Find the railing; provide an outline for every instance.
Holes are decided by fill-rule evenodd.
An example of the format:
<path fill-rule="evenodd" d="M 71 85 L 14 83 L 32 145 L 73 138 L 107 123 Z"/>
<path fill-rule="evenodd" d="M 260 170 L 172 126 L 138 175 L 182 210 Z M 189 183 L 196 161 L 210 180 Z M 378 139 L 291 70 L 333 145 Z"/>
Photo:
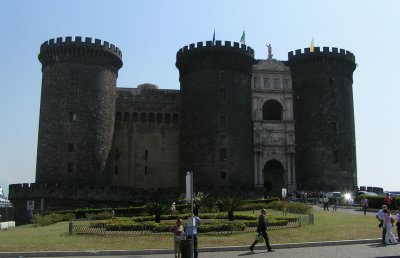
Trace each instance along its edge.
<path fill-rule="evenodd" d="M 102 220 L 79 219 L 69 220 L 69 234 L 80 234 L 101 235 L 108 236 L 112 235 L 125 236 L 123 235 L 130 236 L 157 235 L 171 235 L 171 232 L 156 232 L 144 230 L 108 230 L 103 226 L 100 225 L 94 226 L 95 222 L 101 221 Z M 314 214 L 303 214 L 301 215 L 297 215 L 295 220 L 292 219 L 286 222 L 272 224 L 267 226 L 267 230 L 272 230 L 288 228 L 295 228 L 304 226 L 310 224 L 314 224 Z M 242 231 L 223 231 L 205 232 L 200 234 L 213 235 L 217 235 L 238 233 L 249 232 L 256 232 L 257 227 L 247 227 Z M 281 214 L 283 212 L 276 212 Z M 289 214 L 292 216 L 294 214 Z"/>

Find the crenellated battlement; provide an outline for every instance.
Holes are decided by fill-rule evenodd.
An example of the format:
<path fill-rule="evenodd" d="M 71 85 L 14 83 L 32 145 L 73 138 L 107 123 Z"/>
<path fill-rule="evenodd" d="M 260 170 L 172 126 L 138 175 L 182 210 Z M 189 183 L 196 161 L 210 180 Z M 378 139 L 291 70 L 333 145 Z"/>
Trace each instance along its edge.
<path fill-rule="evenodd" d="M 40 50 L 39 59 L 43 66 L 58 62 L 77 62 L 101 64 L 115 71 L 122 67 L 122 53 L 118 47 L 106 41 L 102 41 L 99 39 L 93 39 L 89 37 L 83 38 L 79 36 L 73 37 L 64 37 L 60 37 L 46 41 L 41 45 Z"/>
<path fill-rule="evenodd" d="M 310 51 L 310 48 L 305 48 L 303 52 L 302 53 L 302 49 L 299 49 L 295 51 L 288 52 L 288 57 L 289 61 L 296 60 L 296 59 L 315 58 L 333 57 L 334 58 L 342 58 L 355 63 L 355 57 L 353 53 L 352 52 L 334 47 L 330 48 L 331 47 L 324 47 L 323 46 L 322 51 L 320 47 L 315 47 L 313 52 Z"/>
<path fill-rule="evenodd" d="M 214 45 L 212 41 L 210 41 L 193 43 L 183 47 L 177 52 L 177 59 L 187 53 L 194 51 L 220 51 L 224 49 L 232 50 L 236 50 L 247 54 L 253 58 L 254 58 L 254 50 L 250 47 L 244 44 L 241 44 L 237 42 L 226 41 L 225 40 L 223 45 L 221 40 L 216 40 Z"/>
<path fill-rule="evenodd" d="M 119 48 L 114 45 L 109 43 L 110 42 L 99 40 L 101 39 L 94 39 L 94 43 L 92 38 L 91 37 L 87 37 L 83 40 L 82 36 L 78 36 L 74 37 L 68 36 L 64 38 L 63 37 L 59 37 L 55 39 L 51 39 L 47 41 L 46 41 L 41 45 L 40 50 L 41 52 L 45 50 L 53 47 L 62 46 L 74 46 L 78 45 L 83 46 L 87 46 L 94 47 L 109 51 L 114 53 L 120 57 L 121 59 L 122 57 L 122 53 Z"/>
<path fill-rule="evenodd" d="M 243 72 L 249 74 L 251 73 L 251 66 L 254 62 L 254 50 L 246 45 L 235 42 L 225 41 L 223 45 L 222 41 L 216 41 L 214 45 L 211 40 L 204 42 L 199 42 L 196 44 L 191 44 L 182 48 L 177 52 L 176 59 L 176 67 L 179 69 L 181 77 L 194 71 L 209 70 L 230 70 Z"/>

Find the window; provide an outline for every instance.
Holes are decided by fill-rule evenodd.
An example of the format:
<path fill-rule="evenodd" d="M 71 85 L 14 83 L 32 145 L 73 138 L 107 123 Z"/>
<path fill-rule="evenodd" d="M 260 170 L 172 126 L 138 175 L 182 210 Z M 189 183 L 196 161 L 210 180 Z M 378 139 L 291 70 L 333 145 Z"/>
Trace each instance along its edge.
<path fill-rule="evenodd" d="M 219 160 L 222 161 L 226 161 L 227 159 L 227 149 L 223 148 L 221 148 L 219 154 Z"/>
<path fill-rule="evenodd" d="M 118 172 L 119 169 L 118 166 L 119 165 L 115 166 L 115 175 L 118 175 L 119 170 Z"/>
<path fill-rule="evenodd" d="M 67 171 L 68 173 L 72 173 L 73 171 L 73 163 L 68 163 L 67 166 Z"/>
<path fill-rule="evenodd" d="M 262 109 L 263 116 L 263 120 L 282 120 L 282 113 L 283 109 L 281 104 L 276 100 L 268 100 L 263 104 Z"/>
<path fill-rule="evenodd" d="M 77 120 L 77 116 L 76 112 L 69 112 L 69 120 L 70 122 L 75 121 Z"/>
<path fill-rule="evenodd" d="M 179 121 L 179 115 L 175 113 L 174 113 L 172 118 L 173 122 L 173 123 L 177 124 Z"/>
<path fill-rule="evenodd" d="M 162 123 L 163 121 L 163 114 L 161 113 L 157 113 L 156 116 L 156 122 L 158 123 Z"/>
<path fill-rule="evenodd" d="M 148 159 L 148 150 L 145 150 L 145 153 L 144 158 L 146 162 Z"/>
<path fill-rule="evenodd" d="M 74 152 L 74 144 L 70 144 L 72 143 L 68 144 L 68 152 Z"/>
<path fill-rule="evenodd" d="M 118 161 L 120 157 L 120 154 L 119 149 L 116 149 L 115 154 L 115 160 Z"/>
<path fill-rule="evenodd" d="M 138 120 L 138 113 L 137 112 L 133 112 L 132 115 L 132 120 L 135 122 L 139 121 Z"/>
<path fill-rule="evenodd" d="M 331 122 L 331 127 L 334 131 L 338 131 L 339 127 L 339 124 L 335 122 Z"/>
<path fill-rule="evenodd" d="M 165 122 L 166 124 L 170 124 L 171 120 L 171 115 L 168 113 L 166 113 L 165 116 Z"/>
<path fill-rule="evenodd" d="M 129 112 L 125 112 L 124 115 L 124 121 L 129 121 L 130 119 L 130 113 Z"/>
<path fill-rule="evenodd" d="M 149 113 L 148 116 L 148 122 L 152 123 L 153 122 L 155 121 L 155 117 L 154 113 Z"/>
<path fill-rule="evenodd" d="M 225 115 L 221 115 L 220 118 L 220 125 L 221 127 L 225 127 L 226 125 L 226 116 Z"/>
<path fill-rule="evenodd" d="M 339 155 L 338 151 L 333 151 L 333 163 L 339 163 Z"/>
<path fill-rule="evenodd" d="M 146 122 L 147 118 L 146 115 L 147 114 L 143 112 L 141 113 L 140 114 L 140 121 L 142 122 Z"/>
<path fill-rule="evenodd" d="M 223 180 L 227 179 L 227 172 L 225 171 L 220 171 L 220 179 L 224 179 Z"/>
<path fill-rule="evenodd" d="M 226 92 L 225 88 L 221 88 L 220 87 L 219 92 L 221 99 L 226 99 Z"/>
<path fill-rule="evenodd" d="M 144 174 L 147 175 L 148 173 L 148 169 L 146 165 L 144 169 Z"/>
<path fill-rule="evenodd" d="M 116 112 L 116 121 L 121 121 L 121 112 Z"/>

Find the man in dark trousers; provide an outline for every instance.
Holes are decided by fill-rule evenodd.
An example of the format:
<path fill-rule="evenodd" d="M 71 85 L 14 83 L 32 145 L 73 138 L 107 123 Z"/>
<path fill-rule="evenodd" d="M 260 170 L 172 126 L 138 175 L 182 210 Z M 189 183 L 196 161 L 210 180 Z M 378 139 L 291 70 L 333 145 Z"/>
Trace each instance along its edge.
<path fill-rule="evenodd" d="M 194 211 L 194 215 L 193 213 L 188 219 L 188 223 L 187 223 L 185 228 L 186 236 L 187 239 L 193 239 L 194 253 L 194 258 L 197 258 L 198 256 L 198 236 L 197 238 L 198 232 L 198 226 L 201 222 L 201 220 L 198 216 L 198 211 Z"/>
<path fill-rule="evenodd" d="M 257 229 L 257 232 L 262 235 L 265 241 L 268 252 L 273 252 L 274 250 L 273 251 L 270 245 L 268 235 L 266 231 L 267 229 L 266 210 L 267 209 L 262 209 L 259 217 Z M 250 251 L 253 252 L 254 247 L 258 242 L 257 238 L 252 244 L 250 247 Z"/>

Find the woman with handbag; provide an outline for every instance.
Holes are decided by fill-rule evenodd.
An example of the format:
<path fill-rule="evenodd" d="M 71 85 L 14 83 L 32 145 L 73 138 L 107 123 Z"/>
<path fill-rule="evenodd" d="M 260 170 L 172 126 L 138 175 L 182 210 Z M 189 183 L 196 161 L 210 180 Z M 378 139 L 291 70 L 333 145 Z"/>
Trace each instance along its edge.
<path fill-rule="evenodd" d="M 174 248 L 175 258 L 179 258 L 180 257 L 181 249 L 181 240 L 183 239 L 184 233 L 184 228 L 182 224 L 182 220 L 181 219 L 177 219 L 176 224 L 174 227 Z"/>
<path fill-rule="evenodd" d="M 266 233 L 267 228 L 266 211 L 266 209 L 262 209 L 259 217 L 257 229 L 258 236 L 257 234 L 256 239 L 249 248 L 252 253 L 254 248 L 254 247 L 259 241 L 260 236 L 262 236 L 265 241 L 268 253 L 269 252 L 273 252 L 269 242 L 269 238 L 267 232 Z"/>

